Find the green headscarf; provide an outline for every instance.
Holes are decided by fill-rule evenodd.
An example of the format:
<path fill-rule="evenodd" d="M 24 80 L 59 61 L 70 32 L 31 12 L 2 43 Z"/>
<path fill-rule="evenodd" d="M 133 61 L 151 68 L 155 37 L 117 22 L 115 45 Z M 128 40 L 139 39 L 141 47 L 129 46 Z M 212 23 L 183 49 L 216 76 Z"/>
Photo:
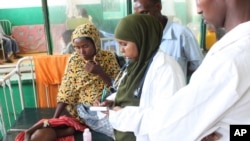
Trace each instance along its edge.
<path fill-rule="evenodd" d="M 149 15 L 139 14 L 132 14 L 123 18 L 118 24 L 115 30 L 115 38 L 119 39 L 133 42 L 137 45 L 139 52 L 139 60 L 135 62 L 131 62 L 128 67 L 126 77 L 122 81 L 118 89 L 117 96 L 115 101 L 115 105 L 124 107 L 125 106 L 139 106 L 139 99 L 134 98 L 133 95 L 134 90 L 137 88 L 143 76 L 146 69 L 148 63 L 151 57 L 158 49 L 162 38 L 163 28 L 159 21 L 154 17 Z"/>
<path fill-rule="evenodd" d="M 131 62 L 127 68 L 127 74 L 122 81 L 118 89 L 115 101 L 115 105 L 123 107 L 128 106 L 138 106 L 140 99 L 133 96 L 134 92 L 138 86 L 143 77 L 150 59 L 155 53 L 158 49 L 161 42 L 162 35 L 163 31 L 163 28 L 160 22 L 154 17 L 149 15 L 139 14 L 133 14 L 125 17 L 119 22 L 115 30 L 115 38 L 119 39 L 133 42 L 137 45 L 139 52 L 139 61 Z M 126 141 L 124 140 L 134 141 L 136 140 L 134 134 L 130 132 L 122 132 L 115 130 L 115 136 L 117 141 Z"/>

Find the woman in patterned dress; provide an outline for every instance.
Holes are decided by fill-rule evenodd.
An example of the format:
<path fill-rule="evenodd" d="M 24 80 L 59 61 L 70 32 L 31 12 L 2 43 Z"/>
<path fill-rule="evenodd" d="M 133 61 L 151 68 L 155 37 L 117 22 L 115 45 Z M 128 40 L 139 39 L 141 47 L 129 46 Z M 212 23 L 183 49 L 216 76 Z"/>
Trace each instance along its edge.
<path fill-rule="evenodd" d="M 120 70 L 120 68 L 114 54 L 108 51 L 101 50 L 100 45 L 100 39 L 99 32 L 96 27 L 92 24 L 84 24 L 77 27 L 72 34 L 71 41 L 76 51 L 70 57 L 67 65 L 63 79 L 58 92 L 57 99 L 58 104 L 53 118 L 46 120 L 42 120 L 29 129 L 22 133 L 17 136 L 16 141 L 34 141 L 54 140 L 54 138 L 67 137 L 74 134 L 76 130 L 81 131 L 85 127 L 77 128 L 76 124 L 77 125 L 86 127 L 83 120 L 78 116 L 76 109 L 76 105 L 79 104 L 92 105 L 95 100 L 100 98 L 103 90 L 104 89 L 108 91 L 113 81 L 118 74 Z M 66 108 L 69 113 L 74 120 L 67 119 L 71 124 L 62 127 L 56 124 L 57 127 L 53 126 L 57 121 L 61 123 L 60 119 L 66 117 L 61 115 L 62 111 Z"/>
<path fill-rule="evenodd" d="M 92 24 L 84 24 L 79 26 L 78 26 L 72 34 L 72 43 L 76 50 L 72 55 L 69 60 L 65 73 L 64 77 L 61 84 L 57 98 L 58 105 L 56 111 L 54 115 L 55 118 L 59 117 L 63 109 L 66 108 L 72 116 L 76 118 L 82 122 L 77 114 L 75 106 L 78 104 L 92 105 L 95 100 L 101 97 L 102 90 L 111 86 L 112 86 L 112 82 L 118 74 L 120 70 L 119 65 L 113 53 L 109 52 L 110 51 L 101 50 L 100 45 L 100 37 L 99 32 L 96 27 Z"/>

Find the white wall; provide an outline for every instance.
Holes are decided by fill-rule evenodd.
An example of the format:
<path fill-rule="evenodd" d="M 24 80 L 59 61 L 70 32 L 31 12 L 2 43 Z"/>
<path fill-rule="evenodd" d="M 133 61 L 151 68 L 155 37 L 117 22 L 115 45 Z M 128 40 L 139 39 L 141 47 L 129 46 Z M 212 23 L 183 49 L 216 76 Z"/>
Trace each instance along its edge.
<path fill-rule="evenodd" d="M 162 0 L 162 11 L 161 11 L 163 15 L 174 16 L 175 16 L 174 4 L 174 0 Z"/>

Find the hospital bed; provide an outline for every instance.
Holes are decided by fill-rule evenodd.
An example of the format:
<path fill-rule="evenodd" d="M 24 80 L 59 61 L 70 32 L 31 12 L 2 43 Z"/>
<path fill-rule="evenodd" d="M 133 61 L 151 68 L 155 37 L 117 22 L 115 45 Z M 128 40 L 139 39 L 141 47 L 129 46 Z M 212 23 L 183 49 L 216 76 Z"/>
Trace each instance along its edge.
<path fill-rule="evenodd" d="M 16 66 L 9 73 L 4 75 L 0 75 L 0 88 L 2 88 L 2 92 L 0 92 L 0 130 L 3 137 L 3 141 L 14 141 L 17 134 L 26 129 L 30 127 L 38 121 L 43 118 L 52 118 L 55 110 L 55 105 L 51 104 L 52 100 L 50 96 L 52 95 L 49 86 L 44 86 L 43 100 L 44 100 L 43 104 L 40 103 L 41 97 L 39 99 L 38 92 L 38 82 L 36 82 L 37 77 L 36 72 L 37 72 L 35 63 L 38 63 L 34 60 L 39 57 L 25 57 L 18 60 Z M 93 141 L 112 141 L 112 139 L 100 133 L 92 131 Z M 82 141 L 82 133 L 78 132 L 75 135 L 75 141 Z M 66 55 L 48 55 L 47 58 L 51 58 L 59 57 L 62 61 L 61 57 L 65 59 Z M 29 83 L 29 86 L 26 86 L 25 83 Z M 56 87 L 59 87 L 60 83 L 58 83 Z M 68 114 L 65 110 L 64 115 Z M 111 39 L 105 39 L 106 41 Z M 43 60 L 45 58 L 40 57 Z M 16 87 L 16 89 L 13 88 Z"/>

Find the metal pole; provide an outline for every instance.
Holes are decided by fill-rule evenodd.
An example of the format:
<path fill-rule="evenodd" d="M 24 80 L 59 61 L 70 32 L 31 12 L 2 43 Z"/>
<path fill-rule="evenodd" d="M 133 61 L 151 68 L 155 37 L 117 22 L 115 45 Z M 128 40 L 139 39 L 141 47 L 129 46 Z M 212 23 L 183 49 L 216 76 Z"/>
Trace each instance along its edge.
<path fill-rule="evenodd" d="M 206 25 L 203 18 L 201 20 L 201 26 L 200 41 L 200 45 L 204 52 L 205 51 L 206 52 L 207 51 L 206 48 Z"/>
<path fill-rule="evenodd" d="M 127 0 L 127 15 L 132 14 L 132 1 L 134 0 Z"/>
<path fill-rule="evenodd" d="M 52 40 L 50 32 L 50 27 L 49 14 L 47 2 L 47 0 L 42 0 L 42 6 L 44 19 L 44 23 L 46 35 L 47 43 L 48 54 L 51 55 L 53 54 L 53 47 Z"/>

